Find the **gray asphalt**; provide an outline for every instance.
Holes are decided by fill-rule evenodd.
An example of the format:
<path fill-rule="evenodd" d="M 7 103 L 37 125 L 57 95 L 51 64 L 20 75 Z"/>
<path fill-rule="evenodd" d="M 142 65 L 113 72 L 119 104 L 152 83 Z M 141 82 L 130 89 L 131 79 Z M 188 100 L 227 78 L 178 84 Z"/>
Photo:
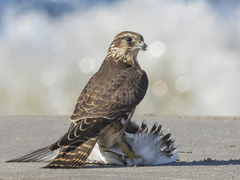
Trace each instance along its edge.
<path fill-rule="evenodd" d="M 240 179 L 240 117 L 197 117 L 175 116 L 163 116 L 159 117 L 155 116 L 134 117 L 138 124 L 145 118 L 150 127 L 156 121 L 163 126 L 164 133 L 172 132 L 172 137 L 176 138 L 176 144 L 178 145 L 179 157 L 179 161 L 165 165 L 146 167 L 139 166 L 135 167 L 103 166 L 86 166 L 80 169 L 58 169 L 56 170 L 40 168 L 46 165 L 46 163 L 5 163 L 5 161 L 50 144 L 54 142 L 67 131 L 69 124 L 68 117 L 63 116 L 59 117 L 29 116 L 13 116 L 9 117 L 0 117 L 0 123 L 1 127 L 0 136 L 0 179 L 35 179 L 39 180 L 46 179 L 99 179 L 110 180 L 118 178 L 121 179 L 178 179 L 176 180 L 189 179 L 205 180 L 212 179 Z"/>

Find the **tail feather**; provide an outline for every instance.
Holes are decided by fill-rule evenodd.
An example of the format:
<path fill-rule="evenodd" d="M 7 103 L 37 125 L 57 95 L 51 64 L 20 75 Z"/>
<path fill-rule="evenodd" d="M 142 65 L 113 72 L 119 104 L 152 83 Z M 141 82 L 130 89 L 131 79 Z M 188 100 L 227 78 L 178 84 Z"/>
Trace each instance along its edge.
<path fill-rule="evenodd" d="M 64 146 L 59 153 L 55 159 L 48 165 L 44 168 L 77 168 L 83 165 L 91 152 L 96 143 L 98 139 L 98 136 L 94 136 L 96 137 L 91 138 L 87 141 L 83 143 L 81 142 L 77 142 L 73 144 L 68 146 Z"/>
<path fill-rule="evenodd" d="M 54 159 L 57 155 L 59 151 L 59 150 L 54 151 L 50 151 L 48 146 L 41 148 L 25 155 L 20 157 L 16 158 L 6 161 L 7 162 L 48 162 Z"/>

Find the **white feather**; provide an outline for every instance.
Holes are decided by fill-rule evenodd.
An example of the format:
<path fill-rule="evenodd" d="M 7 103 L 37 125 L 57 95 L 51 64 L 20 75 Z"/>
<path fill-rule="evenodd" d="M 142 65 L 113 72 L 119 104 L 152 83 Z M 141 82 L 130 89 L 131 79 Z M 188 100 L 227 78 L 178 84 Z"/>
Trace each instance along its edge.
<path fill-rule="evenodd" d="M 133 163 L 124 153 L 122 149 L 117 143 L 113 146 L 107 150 L 99 147 L 97 143 L 89 156 L 87 162 L 92 163 L 110 164 L 127 165 L 131 166 L 136 165 L 143 165 L 147 166 L 173 162 L 178 159 L 178 152 L 172 153 L 178 147 L 173 144 L 176 139 L 169 139 L 163 138 L 164 136 L 161 131 L 157 132 L 157 123 L 155 123 L 153 127 L 155 126 L 155 130 L 148 133 L 147 127 L 144 132 L 139 134 L 133 134 L 125 133 L 125 136 L 121 138 L 123 142 L 127 147 L 130 146 L 131 148 L 139 158 L 133 160 Z M 146 125 L 146 121 L 144 119 L 143 124 Z"/>

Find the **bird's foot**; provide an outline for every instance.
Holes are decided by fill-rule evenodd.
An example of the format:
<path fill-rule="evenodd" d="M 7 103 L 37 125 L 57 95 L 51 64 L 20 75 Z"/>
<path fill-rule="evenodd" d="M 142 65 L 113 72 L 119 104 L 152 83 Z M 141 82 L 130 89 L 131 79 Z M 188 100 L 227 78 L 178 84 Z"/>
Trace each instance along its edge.
<path fill-rule="evenodd" d="M 130 151 L 125 144 L 121 141 L 118 142 L 118 143 L 123 150 L 124 152 L 133 163 L 134 161 L 134 159 L 138 159 L 139 157 L 140 156 L 136 155 L 134 151 Z"/>
<path fill-rule="evenodd" d="M 124 152 L 133 163 L 134 161 L 134 159 L 138 159 L 139 157 L 140 156 L 136 155 L 134 151 L 133 151 L 127 150 L 129 151 L 124 151 Z"/>

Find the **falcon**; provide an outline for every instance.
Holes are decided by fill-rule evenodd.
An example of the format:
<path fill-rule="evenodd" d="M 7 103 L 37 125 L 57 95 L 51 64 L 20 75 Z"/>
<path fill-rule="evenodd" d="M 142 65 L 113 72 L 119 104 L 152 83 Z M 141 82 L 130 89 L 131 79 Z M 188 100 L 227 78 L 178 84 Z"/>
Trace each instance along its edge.
<path fill-rule="evenodd" d="M 138 158 L 136 154 L 128 149 L 121 140 L 121 138 L 124 132 L 133 133 L 137 133 L 141 132 L 141 128 L 131 121 L 131 118 L 137 105 L 141 102 L 145 95 L 148 87 L 148 79 L 146 73 L 141 68 L 137 60 L 138 51 L 142 50 L 145 51 L 147 47 L 142 35 L 138 33 L 129 31 L 125 31 L 116 35 L 108 50 L 107 55 L 98 71 L 96 72 L 88 82 L 80 95 L 77 101 L 74 112 L 70 118 L 71 124 L 68 132 L 64 135 L 56 142 L 49 147 L 47 147 L 47 151 L 54 152 L 58 152 L 57 156 L 45 167 L 48 168 L 78 168 L 85 164 L 88 157 L 97 142 L 97 144 L 102 150 L 106 151 L 116 143 L 121 147 L 130 160 Z M 46 148 L 42 148 L 37 156 L 35 156 L 35 160 L 46 153 Z M 8 161 L 11 162 L 27 161 L 26 158 L 19 158 Z"/>

